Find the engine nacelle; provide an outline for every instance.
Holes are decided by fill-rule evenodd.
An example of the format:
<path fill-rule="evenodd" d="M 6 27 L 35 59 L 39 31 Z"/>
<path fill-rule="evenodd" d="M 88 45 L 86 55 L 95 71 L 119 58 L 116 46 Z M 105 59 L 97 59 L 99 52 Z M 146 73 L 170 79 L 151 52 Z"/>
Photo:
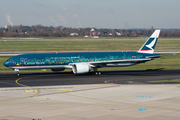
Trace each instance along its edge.
<path fill-rule="evenodd" d="M 60 68 L 56 69 L 51 69 L 51 71 L 55 72 L 60 71 L 64 71 L 66 69 L 64 68 Z"/>
<path fill-rule="evenodd" d="M 91 69 L 89 65 L 85 63 L 77 63 L 73 64 L 73 69 L 72 69 L 74 74 L 88 73 L 90 70 Z"/>

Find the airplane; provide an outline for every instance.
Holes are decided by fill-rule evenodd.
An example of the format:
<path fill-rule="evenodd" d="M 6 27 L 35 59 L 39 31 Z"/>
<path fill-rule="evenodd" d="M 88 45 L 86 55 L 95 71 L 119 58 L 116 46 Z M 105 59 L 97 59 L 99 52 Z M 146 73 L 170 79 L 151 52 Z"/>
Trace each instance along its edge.
<path fill-rule="evenodd" d="M 20 75 L 18 70 L 37 69 L 50 69 L 53 71 L 62 71 L 66 69 L 72 69 L 73 73 L 76 74 L 93 73 L 100 76 L 101 72 L 96 70 L 99 68 L 106 67 L 121 67 L 130 66 L 142 63 L 153 60 L 157 58 L 161 58 L 159 54 L 154 54 L 154 50 L 160 33 L 160 30 L 155 30 L 142 47 L 136 52 L 84 52 L 56 53 L 41 53 L 27 54 L 23 54 L 15 56 L 8 58 L 8 60 L 3 63 L 3 65 L 12 69 L 17 72 L 16 73 L 18 77 Z M 91 72 L 92 69 L 95 72 Z"/>

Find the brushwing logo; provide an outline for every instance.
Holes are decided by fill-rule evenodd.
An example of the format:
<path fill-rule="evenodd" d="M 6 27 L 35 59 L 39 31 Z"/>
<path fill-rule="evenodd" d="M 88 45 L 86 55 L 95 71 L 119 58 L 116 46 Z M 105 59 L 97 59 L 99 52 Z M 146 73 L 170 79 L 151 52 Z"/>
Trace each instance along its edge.
<path fill-rule="evenodd" d="M 156 38 L 154 38 L 154 40 L 148 45 L 145 46 L 152 50 L 155 50 L 151 47 L 153 47 L 156 41 Z"/>

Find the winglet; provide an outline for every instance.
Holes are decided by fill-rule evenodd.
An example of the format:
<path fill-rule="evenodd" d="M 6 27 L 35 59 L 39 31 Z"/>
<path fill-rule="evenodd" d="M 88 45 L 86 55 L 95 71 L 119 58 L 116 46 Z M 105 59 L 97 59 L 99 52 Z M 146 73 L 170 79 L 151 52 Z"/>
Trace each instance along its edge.
<path fill-rule="evenodd" d="M 153 53 L 158 39 L 160 32 L 160 30 L 155 30 L 154 32 L 146 42 L 140 49 L 138 52 L 145 53 Z"/>

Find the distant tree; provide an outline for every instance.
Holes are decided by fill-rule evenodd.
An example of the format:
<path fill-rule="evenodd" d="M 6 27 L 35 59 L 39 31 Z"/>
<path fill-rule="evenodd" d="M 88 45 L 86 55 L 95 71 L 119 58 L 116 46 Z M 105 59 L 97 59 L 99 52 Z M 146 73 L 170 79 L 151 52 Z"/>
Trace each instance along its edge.
<path fill-rule="evenodd" d="M 109 29 L 105 28 L 101 29 L 86 27 L 88 28 L 76 28 L 59 26 L 57 27 L 49 26 L 45 26 L 38 24 L 40 25 L 26 26 L 21 25 L 17 26 L 11 26 L 9 25 L 7 29 L 1 28 L 0 29 L 0 37 L 70 37 L 70 34 L 73 33 L 78 33 L 79 36 L 77 37 L 82 37 L 86 35 L 90 36 L 91 35 L 97 35 L 101 37 L 133 37 L 146 36 L 150 36 L 154 31 L 153 25 L 150 30 L 144 29 Z M 160 36 L 161 37 L 180 37 L 180 30 L 178 29 L 173 30 L 173 29 L 171 30 L 162 30 Z M 95 30 L 92 34 L 91 29 L 93 29 Z M 122 35 L 117 35 L 117 33 L 119 33 Z"/>

